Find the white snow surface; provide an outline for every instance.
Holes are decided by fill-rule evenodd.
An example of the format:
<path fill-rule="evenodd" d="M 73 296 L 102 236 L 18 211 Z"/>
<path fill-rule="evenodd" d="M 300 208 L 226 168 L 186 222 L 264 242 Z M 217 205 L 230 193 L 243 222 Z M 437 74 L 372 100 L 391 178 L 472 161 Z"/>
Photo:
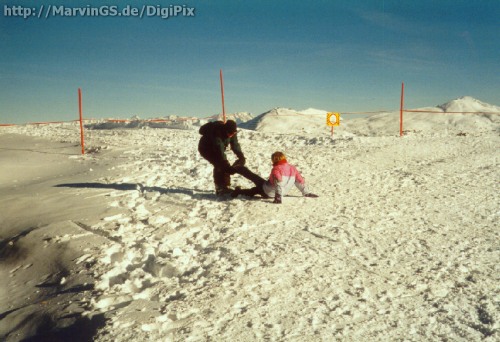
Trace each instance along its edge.
<path fill-rule="evenodd" d="M 76 124 L 0 127 L 1 254 L 0 271 L 0 337 L 6 341 L 55 336 L 69 330 L 74 338 L 90 331 L 95 341 L 432 341 L 499 341 L 499 219 L 500 213 L 499 164 L 499 114 L 407 114 L 407 135 L 399 137 L 398 113 L 387 113 L 343 123 L 331 134 L 325 123 L 325 112 L 273 109 L 254 122 L 256 130 L 241 129 L 238 135 L 250 169 L 266 178 L 270 172 L 270 154 L 280 149 L 302 173 L 311 191 L 321 197 L 305 198 L 296 190 L 278 206 L 268 199 L 219 199 L 214 194 L 211 165 L 197 154 L 198 130 L 140 129 L 86 130 L 87 154 L 79 155 L 79 128 Z M 463 98 L 445 108 L 478 109 L 476 99 Z M 252 186 L 246 179 L 234 174 L 231 185 Z M 311 127 L 321 117 L 323 127 Z"/>

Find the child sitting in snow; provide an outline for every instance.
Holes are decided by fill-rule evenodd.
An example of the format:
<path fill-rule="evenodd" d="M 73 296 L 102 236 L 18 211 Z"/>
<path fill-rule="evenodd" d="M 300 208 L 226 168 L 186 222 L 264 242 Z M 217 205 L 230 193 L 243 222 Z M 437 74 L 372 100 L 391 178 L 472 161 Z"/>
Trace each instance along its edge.
<path fill-rule="evenodd" d="M 232 197 L 236 197 L 241 194 L 252 197 L 258 194 L 265 198 L 270 198 L 274 197 L 273 203 L 282 204 L 282 197 L 286 195 L 294 185 L 300 190 L 305 197 L 318 197 L 318 196 L 309 192 L 306 187 L 304 179 L 296 168 L 296 167 L 288 163 L 285 156 L 282 152 L 274 152 L 271 157 L 273 163 L 273 167 L 268 181 L 250 171 L 249 169 L 243 166 L 238 167 L 238 173 L 253 182 L 256 186 L 250 189 L 241 189 L 241 187 L 236 187 L 231 194 Z"/>

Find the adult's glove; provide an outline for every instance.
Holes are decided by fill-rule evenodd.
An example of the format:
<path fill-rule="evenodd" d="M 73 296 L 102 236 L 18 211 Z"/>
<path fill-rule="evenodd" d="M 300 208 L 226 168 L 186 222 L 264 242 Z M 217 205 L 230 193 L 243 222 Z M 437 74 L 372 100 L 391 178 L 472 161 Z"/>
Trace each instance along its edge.
<path fill-rule="evenodd" d="M 233 167 L 238 167 L 245 166 L 245 158 L 241 158 L 237 160 L 233 163 Z"/>
<path fill-rule="evenodd" d="M 223 171 L 232 175 L 235 174 L 235 169 L 230 164 L 227 160 L 224 160 L 221 166 L 221 168 Z"/>
<path fill-rule="evenodd" d="M 275 196 L 273 203 L 278 204 L 282 204 L 282 199 L 281 195 L 276 193 Z"/>
<path fill-rule="evenodd" d="M 232 166 L 235 167 L 240 167 L 245 166 L 246 160 L 244 157 L 241 157 L 239 158 L 234 162 Z"/>
<path fill-rule="evenodd" d="M 237 160 L 233 163 L 233 167 L 245 166 L 246 160 L 243 154 L 244 153 L 238 152 L 236 153 L 235 153 L 237 157 Z"/>

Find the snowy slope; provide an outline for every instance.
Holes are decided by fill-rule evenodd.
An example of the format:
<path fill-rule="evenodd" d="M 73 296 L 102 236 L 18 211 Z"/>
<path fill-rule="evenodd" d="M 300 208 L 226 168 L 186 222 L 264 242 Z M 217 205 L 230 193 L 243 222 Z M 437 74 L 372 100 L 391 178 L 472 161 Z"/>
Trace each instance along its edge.
<path fill-rule="evenodd" d="M 435 107 L 428 107 L 413 109 L 419 112 L 403 112 L 403 118 L 404 130 L 409 133 L 436 134 L 445 134 L 448 132 L 460 133 L 458 132 L 480 132 L 484 131 L 497 130 L 500 123 L 500 107 L 483 103 L 471 97 L 463 97 Z M 373 115 L 367 118 L 355 119 L 346 122 L 342 124 L 338 131 L 346 131 L 356 135 L 367 136 L 382 136 L 399 135 L 400 112 L 396 112 Z M 468 112 L 464 114 L 448 113 L 450 112 Z"/>
<path fill-rule="evenodd" d="M 477 132 L 491 129 L 492 123 L 495 128 L 500 121 L 500 107 L 482 102 L 470 96 L 465 96 L 437 106 L 412 109 L 418 112 L 404 112 L 404 130 L 408 133 L 416 132 L 434 134 L 451 131 L 456 132 Z M 235 120 L 240 128 L 267 133 L 296 134 L 307 134 L 317 136 L 330 136 L 330 129 L 326 124 L 327 111 L 313 108 L 300 111 L 286 108 L 274 108 L 254 118 L 252 114 L 245 112 L 227 114 L 227 119 Z M 341 120 L 341 125 L 335 128 L 335 137 L 370 136 L 386 136 L 399 135 L 400 112 L 398 111 L 372 115 L 368 117 L 348 120 Z M 98 129 L 129 128 L 171 128 L 191 130 L 196 130 L 199 125 L 209 121 L 222 119 L 220 114 L 203 119 L 185 118 L 181 117 L 171 118 L 171 122 L 161 122 L 134 120 L 125 123 L 117 122 L 104 122 L 89 124 L 87 128 Z M 465 112 L 463 115 L 455 112 Z"/>
<path fill-rule="evenodd" d="M 451 131 L 466 131 L 473 132 L 491 129 L 492 123 L 496 126 L 500 121 L 500 107 L 484 103 L 469 96 L 465 96 L 434 107 L 428 107 L 415 109 L 419 113 L 409 112 L 404 112 L 404 130 L 409 132 L 436 133 Z M 330 135 L 330 130 L 326 125 L 326 117 L 327 111 L 311 108 L 301 111 L 282 108 L 275 108 L 258 116 L 251 120 L 240 125 L 240 127 L 252 130 L 269 133 L 287 133 L 300 134 L 304 133 L 325 136 Z M 335 128 L 335 136 L 342 137 L 347 137 L 355 135 L 366 136 L 383 136 L 399 134 L 399 111 L 373 115 L 368 117 L 342 121 L 340 126 Z M 457 114 L 453 112 L 467 112 L 464 114 Z"/>
<path fill-rule="evenodd" d="M 337 126 L 333 140 L 327 135 L 272 133 L 285 124 L 293 127 L 305 119 L 295 111 L 279 109 L 265 117 L 266 131 L 241 130 L 238 134 L 250 169 L 266 178 L 270 172 L 270 153 L 281 149 L 300 170 L 311 190 L 321 196 L 315 199 L 301 197 L 296 190 L 278 206 L 270 200 L 219 200 L 214 194 L 211 166 L 196 153 L 199 135 L 195 130 L 143 129 L 92 130 L 87 133 L 88 155 L 80 156 L 78 125 L 61 125 L 3 127 L 0 131 L 1 147 L 0 189 L 2 260 L 0 267 L 0 336 L 9 342 L 39 337 L 46 331 L 64 331 L 77 318 L 70 337 L 92 332 L 94 341 L 358 341 L 434 340 L 491 341 L 500 340 L 498 296 L 499 176 L 498 150 L 500 142 L 498 119 L 491 117 L 478 129 L 475 115 L 464 115 L 462 124 L 471 130 L 464 136 L 443 129 L 442 114 L 431 114 L 436 121 L 415 119 L 413 128 L 418 131 L 402 138 L 375 130 L 393 123 L 389 114 Z M 231 185 L 252 186 L 248 181 L 235 174 Z M 359 131 L 357 136 L 341 137 L 341 128 Z M 65 340 L 59 335 L 45 335 L 45 340 Z"/>
<path fill-rule="evenodd" d="M 248 121 L 253 119 L 253 115 L 251 113 L 247 112 L 239 112 L 235 113 L 230 113 L 226 115 L 226 120 L 233 120 L 238 124 L 240 124 Z M 204 119 L 204 121 L 214 121 L 218 120 L 222 121 L 223 119 L 222 113 L 217 115 L 214 115 Z"/>
<path fill-rule="evenodd" d="M 500 113 L 500 107 L 493 105 L 485 103 L 470 96 L 465 96 L 458 98 L 441 105 L 436 106 L 441 109 L 445 112 L 473 112 L 496 113 Z"/>
<path fill-rule="evenodd" d="M 241 124 L 240 127 L 243 128 L 262 132 L 283 133 L 301 133 L 324 132 L 328 130 L 326 126 L 326 112 L 324 111 L 310 109 L 303 112 L 285 108 L 276 108 L 264 113 L 245 123 Z"/>

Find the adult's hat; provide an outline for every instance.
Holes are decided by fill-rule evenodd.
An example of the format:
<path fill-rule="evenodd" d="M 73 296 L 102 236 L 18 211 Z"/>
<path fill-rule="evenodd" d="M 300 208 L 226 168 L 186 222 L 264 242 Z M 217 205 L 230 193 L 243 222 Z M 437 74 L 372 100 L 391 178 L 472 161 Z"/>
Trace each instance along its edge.
<path fill-rule="evenodd" d="M 224 126 L 225 131 L 227 134 L 231 134 L 237 131 L 237 126 L 236 122 L 232 120 L 227 120 Z"/>

